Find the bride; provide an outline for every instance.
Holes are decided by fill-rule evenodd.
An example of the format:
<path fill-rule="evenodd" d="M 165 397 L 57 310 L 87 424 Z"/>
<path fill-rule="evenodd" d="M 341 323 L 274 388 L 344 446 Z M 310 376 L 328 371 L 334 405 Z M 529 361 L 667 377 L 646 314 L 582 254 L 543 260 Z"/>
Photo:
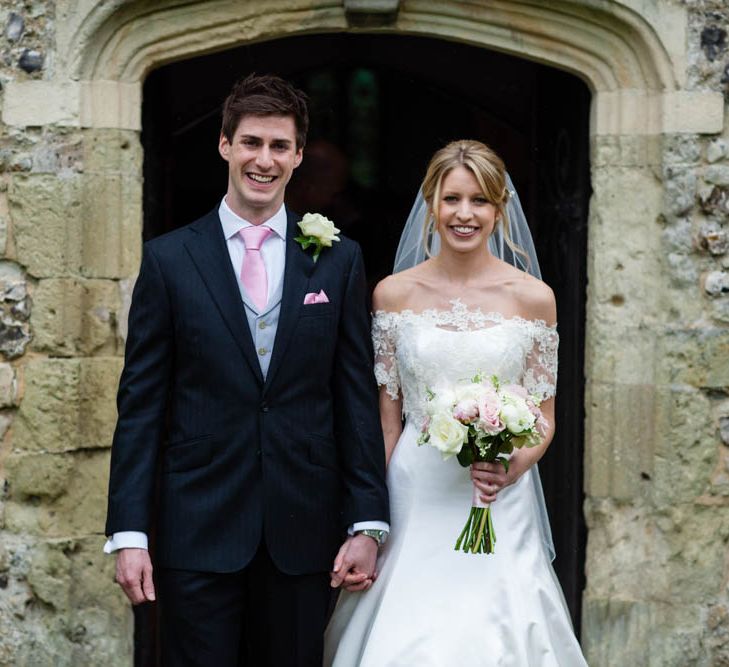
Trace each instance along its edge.
<path fill-rule="evenodd" d="M 508 234 L 516 225 L 506 214 L 511 194 L 503 162 L 487 145 L 474 141 L 456 141 L 435 153 L 422 184 L 424 230 L 413 229 L 418 207 L 414 207 L 398 253 L 410 267 L 383 280 L 375 289 L 373 331 L 382 425 L 385 438 L 391 509 L 391 538 L 380 553 L 377 578 L 358 588 L 369 588 L 368 593 L 343 592 L 325 635 L 325 664 L 340 667 L 449 667 L 458 666 L 570 667 L 586 664 L 572 629 L 564 599 L 551 565 L 551 542 L 536 466 L 553 437 L 557 353 L 556 308 L 551 288 L 516 265 L 538 272 L 525 251 L 515 245 Z M 471 378 L 477 372 L 521 385 L 542 400 L 541 409 L 548 422 L 540 445 L 514 450 L 507 474 L 499 464 L 478 463 L 462 468 L 454 457 L 444 462 L 436 448 L 417 445 L 428 385 Z M 496 543 L 493 555 L 455 552 L 454 543 L 469 513 L 474 485 L 483 501 L 491 504 Z M 418 263 L 427 244 L 431 257 Z M 519 244 L 532 249 L 528 233 Z M 511 258 L 515 266 L 497 256 Z"/>

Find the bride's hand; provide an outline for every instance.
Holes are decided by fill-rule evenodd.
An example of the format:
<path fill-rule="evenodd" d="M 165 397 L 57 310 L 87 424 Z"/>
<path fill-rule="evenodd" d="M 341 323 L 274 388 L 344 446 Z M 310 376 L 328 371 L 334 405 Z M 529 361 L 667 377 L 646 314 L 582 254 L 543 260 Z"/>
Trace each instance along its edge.
<path fill-rule="evenodd" d="M 495 501 L 498 493 L 505 487 L 517 480 L 511 475 L 507 474 L 502 464 L 496 463 L 476 462 L 471 465 L 471 478 L 474 484 L 481 492 L 481 498 L 484 502 L 489 503 Z M 510 472 L 512 468 L 510 465 Z"/>

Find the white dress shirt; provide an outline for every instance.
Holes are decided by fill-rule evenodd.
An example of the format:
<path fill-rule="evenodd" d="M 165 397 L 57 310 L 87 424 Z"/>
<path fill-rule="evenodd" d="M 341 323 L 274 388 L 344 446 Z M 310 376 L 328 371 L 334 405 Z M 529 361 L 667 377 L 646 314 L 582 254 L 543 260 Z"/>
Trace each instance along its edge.
<path fill-rule="evenodd" d="M 284 276 L 287 223 L 287 213 L 283 203 L 279 210 L 263 224 L 274 232 L 263 242 L 260 251 L 266 270 L 268 285 L 268 298 L 277 291 Z M 218 211 L 231 263 L 235 272 L 242 299 L 246 291 L 241 280 L 241 271 L 245 254 L 245 243 L 238 231 L 253 224 L 232 212 L 224 197 L 221 202 Z M 136 531 L 122 531 L 116 533 L 105 543 L 104 552 L 111 553 L 123 548 L 148 548 L 148 538 L 145 533 Z M 389 524 L 381 521 L 366 521 L 353 524 L 348 531 L 350 535 L 359 530 L 370 529 L 377 529 L 389 531 Z"/>

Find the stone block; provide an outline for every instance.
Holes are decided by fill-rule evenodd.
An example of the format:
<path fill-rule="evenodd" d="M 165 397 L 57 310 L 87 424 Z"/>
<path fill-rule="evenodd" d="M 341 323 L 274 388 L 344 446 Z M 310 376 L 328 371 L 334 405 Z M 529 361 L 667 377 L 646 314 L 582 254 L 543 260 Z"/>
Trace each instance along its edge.
<path fill-rule="evenodd" d="M 16 81 L 10 80 L 5 85 L 2 113 L 2 120 L 6 125 L 23 127 L 55 124 L 62 125 L 78 125 L 80 106 L 80 83 L 71 81 L 37 80 Z"/>
<path fill-rule="evenodd" d="M 84 203 L 82 207 L 82 275 L 92 278 L 128 278 L 137 275 L 141 259 L 142 229 L 142 201 L 141 178 L 137 175 L 123 175 L 112 173 L 99 174 L 86 174 L 84 178 Z"/>
<path fill-rule="evenodd" d="M 102 538 L 106 517 L 109 471 L 109 450 L 99 450 L 97 451 L 77 451 L 70 455 L 73 463 L 73 467 L 62 495 L 51 501 L 44 500 L 42 508 L 38 515 L 38 527 L 46 537 L 60 537 L 68 535 L 96 535 L 99 549 L 104 545 Z"/>
<path fill-rule="evenodd" d="M 663 124 L 663 133 L 713 134 L 721 133 L 723 129 L 724 117 L 724 99 L 722 93 L 718 91 L 700 91 L 677 90 L 664 93 Z"/>
<path fill-rule="evenodd" d="M 712 415 L 712 404 L 706 393 L 694 388 L 682 386 L 661 386 L 656 389 L 654 425 L 656 437 L 654 446 L 655 458 L 651 485 L 653 503 L 660 508 L 683 502 L 692 502 L 708 490 L 718 459 L 716 425 Z"/>
<path fill-rule="evenodd" d="M 588 381 L 586 388 L 585 464 L 585 492 L 592 497 L 607 497 L 624 500 L 640 497 L 650 493 L 650 480 L 653 474 L 653 455 L 655 443 L 655 386 L 648 384 L 611 384 L 593 381 Z"/>
<path fill-rule="evenodd" d="M 660 362 L 657 368 L 657 376 L 656 381 L 662 384 L 683 384 L 711 389 L 721 389 L 729 387 L 729 330 L 720 328 L 705 327 L 693 329 L 668 329 L 656 341 L 658 358 Z"/>
<path fill-rule="evenodd" d="M 31 321 L 35 337 L 33 347 L 37 351 L 60 356 L 106 354 L 116 354 L 120 347 L 117 332 L 120 306 L 119 299 L 119 289 L 116 281 L 104 280 L 87 280 L 79 278 L 43 279 L 38 282 L 33 295 L 33 309 Z"/>
<path fill-rule="evenodd" d="M 656 330 L 648 327 L 635 327 L 616 320 L 619 315 L 611 313 L 605 314 L 605 310 L 620 310 L 622 303 L 614 304 L 608 303 L 600 306 L 599 316 L 590 317 L 585 349 L 585 361 L 589 371 L 590 379 L 597 382 L 642 385 L 650 382 L 655 374 L 655 367 L 657 362 L 655 344 Z"/>
<path fill-rule="evenodd" d="M 63 540 L 59 542 L 51 542 L 37 545 L 33 552 L 30 568 L 27 579 L 34 596 L 60 613 L 68 613 L 70 609 L 70 601 L 72 585 L 71 576 L 71 562 L 66 552 L 71 549 L 73 544 L 71 540 Z"/>
<path fill-rule="evenodd" d="M 719 186 L 729 186 L 729 165 L 724 165 L 714 164 L 706 168 L 704 175 L 704 180 L 709 183 Z"/>
<path fill-rule="evenodd" d="M 31 360 L 24 368 L 25 392 L 24 397 L 14 423 L 13 436 L 13 447 L 23 452 L 62 452 L 76 448 L 79 440 L 79 418 L 81 361 L 76 359 Z"/>
<path fill-rule="evenodd" d="M 81 359 L 56 359 L 30 361 L 25 368 L 25 395 L 14 423 L 13 436 L 13 447 L 21 451 L 30 452 L 46 451 L 59 452 L 110 446 L 116 418 L 115 398 L 118 380 L 123 362 L 121 358 L 107 357 Z"/>
<path fill-rule="evenodd" d="M 663 207 L 661 184 L 650 169 L 616 168 L 593 169 L 593 196 L 591 201 L 590 232 L 588 243 L 588 279 L 590 286 L 590 297 L 598 303 L 610 301 L 615 295 L 622 296 L 624 305 L 620 312 L 624 321 L 636 326 L 650 318 L 660 316 L 660 303 L 658 299 L 645 300 L 646 291 L 657 293 L 664 287 L 659 277 L 665 272 L 661 264 L 664 253 L 662 246 L 662 228 L 658 223 Z"/>
<path fill-rule="evenodd" d="M 60 178 L 52 175 L 14 175 L 8 195 L 11 218 L 13 222 L 17 258 L 33 277 L 55 277 L 78 273 L 81 267 L 82 229 L 83 208 L 81 204 L 80 176 Z"/>
<path fill-rule="evenodd" d="M 138 177 L 142 170 L 143 160 L 143 153 L 138 132 L 128 130 L 108 129 L 84 129 L 83 134 L 83 158 L 84 172 L 88 174 L 108 175 L 113 174 L 122 174 L 132 177 Z"/>
<path fill-rule="evenodd" d="M 588 665 L 611 667 L 634 665 L 644 667 L 665 667 L 710 666 L 710 659 L 708 648 L 703 640 L 703 610 L 701 604 L 677 609 L 670 605 L 628 600 L 586 597 L 583 612 L 583 632 L 582 643 Z"/>
<path fill-rule="evenodd" d="M 73 465 L 73 460 L 69 454 L 25 454 L 11 453 L 5 461 L 7 478 L 11 497 L 22 500 L 34 499 L 53 500 L 64 493 L 68 485 Z"/>
<path fill-rule="evenodd" d="M 17 377 L 14 369 L 10 364 L 4 363 L 0 363 L 0 408 L 6 408 L 15 406 L 18 396 Z"/>
<path fill-rule="evenodd" d="M 661 141 L 659 136 L 643 135 L 596 135 L 591 138 L 592 165 L 596 168 L 607 167 L 641 167 L 660 164 L 661 158 Z"/>
<path fill-rule="evenodd" d="M 117 417 L 116 398 L 119 380 L 123 365 L 123 359 L 118 357 L 101 357 L 82 360 L 79 393 L 80 405 L 79 446 L 83 448 L 110 448 Z"/>

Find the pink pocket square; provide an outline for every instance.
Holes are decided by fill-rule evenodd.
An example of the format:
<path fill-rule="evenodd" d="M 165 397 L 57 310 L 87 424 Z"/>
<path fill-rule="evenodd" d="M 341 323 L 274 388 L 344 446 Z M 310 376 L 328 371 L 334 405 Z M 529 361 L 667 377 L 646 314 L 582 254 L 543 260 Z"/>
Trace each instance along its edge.
<path fill-rule="evenodd" d="M 324 303 L 329 303 L 329 299 L 323 289 L 318 293 L 306 293 L 303 304 L 305 305 Z"/>

